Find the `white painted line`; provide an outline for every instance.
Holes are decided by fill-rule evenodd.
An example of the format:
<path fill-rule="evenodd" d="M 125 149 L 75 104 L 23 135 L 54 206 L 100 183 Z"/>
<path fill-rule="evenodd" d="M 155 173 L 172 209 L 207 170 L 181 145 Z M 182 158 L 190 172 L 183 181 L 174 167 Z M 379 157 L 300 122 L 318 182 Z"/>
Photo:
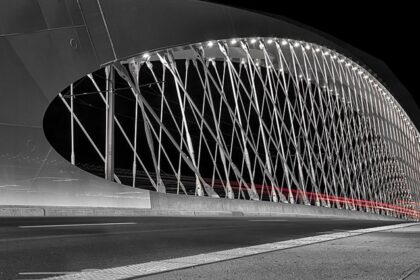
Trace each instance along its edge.
<path fill-rule="evenodd" d="M 52 280 L 97 280 L 120 280 L 129 278 L 140 277 L 152 274 L 160 273 L 218 262 L 264 253 L 285 249 L 303 246 L 332 240 L 360 235 L 367 233 L 394 229 L 416 225 L 420 223 L 405 223 L 395 225 L 356 230 L 320 235 L 298 239 L 264 244 L 246 247 L 220 251 L 211 253 L 197 255 L 150 262 L 133 265 L 112 268 L 93 271 L 88 271 L 74 274 L 45 278 Z"/>
<path fill-rule="evenodd" d="M 0 239 L 0 243 L 7 242 L 18 242 L 38 240 L 66 238 L 85 237 L 106 236 L 118 235 L 129 234 L 157 233 L 158 232 L 178 232 L 188 230 L 193 230 L 200 231 L 204 230 L 206 231 L 213 230 L 213 231 L 217 230 L 226 229 L 243 228 L 243 226 L 221 226 L 217 227 L 187 227 L 183 228 L 161 229 L 139 230 L 133 230 L 133 229 L 122 231 L 121 230 L 117 231 L 96 233 L 83 233 L 61 234 L 49 235 L 35 236 L 31 236 L 12 238 L 8 238 Z"/>
<path fill-rule="evenodd" d="M 93 226 L 103 226 L 122 225 L 133 225 L 138 223 L 132 222 L 126 222 L 124 223 L 100 223 L 82 224 L 68 224 L 50 225 L 37 225 L 23 226 L 19 226 L 19 228 L 44 228 L 63 227 L 74 227 Z"/>
<path fill-rule="evenodd" d="M 78 273 L 76 272 L 20 272 L 17 274 L 22 275 L 56 275 L 71 274 Z"/>
<path fill-rule="evenodd" d="M 17 187 L 21 185 L 17 185 L 13 184 L 15 185 L 1 185 L 0 188 L 13 187 Z"/>
<path fill-rule="evenodd" d="M 39 275 L 66 275 L 78 273 L 81 271 L 68 271 L 64 272 L 58 271 L 54 271 L 56 272 L 19 272 L 18 274 L 22 276 Z M 80 272 L 90 272 L 98 270 L 99 269 L 85 269 Z M 19 279 L 22 280 L 24 279 Z"/>
<path fill-rule="evenodd" d="M 252 219 L 247 221 L 254 222 L 284 222 L 289 220 L 281 219 Z"/>

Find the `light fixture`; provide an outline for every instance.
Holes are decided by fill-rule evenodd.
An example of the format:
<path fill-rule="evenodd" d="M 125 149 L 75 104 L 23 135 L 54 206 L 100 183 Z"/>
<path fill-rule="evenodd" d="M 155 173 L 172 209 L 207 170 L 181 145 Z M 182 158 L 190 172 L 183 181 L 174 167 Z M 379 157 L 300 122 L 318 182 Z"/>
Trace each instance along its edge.
<path fill-rule="evenodd" d="M 209 41 L 207 44 L 207 47 L 211 48 L 212 46 L 213 48 L 214 42 L 213 41 Z"/>
<path fill-rule="evenodd" d="M 325 56 L 328 56 L 330 53 L 327 51 L 323 53 Z"/>
<path fill-rule="evenodd" d="M 318 46 L 315 50 L 316 52 L 320 52 L 320 48 Z"/>
<path fill-rule="evenodd" d="M 149 53 L 145 53 L 142 55 L 143 59 L 149 59 L 150 58 L 150 54 Z"/>
<path fill-rule="evenodd" d="M 252 38 L 250 41 L 251 44 L 255 44 L 257 40 L 258 39 Z"/>
<path fill-rule="evenodd" d="M 235 39 L 233 39 L 230 41 L 231 45 L 235 45 L 237 42 L 237 40 Z"/>
<path fill-rule="evenodd" d="M 308 44 L 306 44 L 305 49 L 308 50 L 310 49 L 310 45 Z"/>
<path fill-rule="evenodd" d="M 272 44 L 273 42 L 273 38 L 272 40 L 271 38 L 267 40 L 268 45 L 269 44 Z"/>
<path fill-rule="evenodd" d="M 334 54 L 332 57 L 334 59 L 338 58 L 336 57 L 338 56 Z"/>
<path fill-rule="evenodd" d="M 300 43 L 296 41 L 294 44 L 294 47 L 299 47 L 300 45 Z"/>
<path fill-rule="evenodd" d="M 289 43 L 285 40 L 282 40 L 281 44 L 283 45 L 287 45 Z"/>

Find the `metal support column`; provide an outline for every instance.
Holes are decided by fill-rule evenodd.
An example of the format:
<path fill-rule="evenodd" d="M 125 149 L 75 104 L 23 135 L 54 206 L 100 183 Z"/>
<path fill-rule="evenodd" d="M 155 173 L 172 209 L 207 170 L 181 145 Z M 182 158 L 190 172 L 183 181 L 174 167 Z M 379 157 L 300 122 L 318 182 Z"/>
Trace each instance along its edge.
<path fill-rule="evenodd" d="M 74 116 L 73 118 L 74 110 L 74 97 L 73 82 L 70 86 L 70 98 L 71 120 L 71 164 L 74 165 L 75 165 L 75 155 L 74 138 Z"/>
<path fill-rule="evenodd" d="M 115 101 L 114 91 L 115 87 L 115 80 L 114 71 L 112 66 L 108 66 L 105 68 L 106 76 L 106 101 L 108 106 L 106 110 L 106 121 L 105 158 L 105 179 L 112 181 L 114 180 L 114 123 Z"/>

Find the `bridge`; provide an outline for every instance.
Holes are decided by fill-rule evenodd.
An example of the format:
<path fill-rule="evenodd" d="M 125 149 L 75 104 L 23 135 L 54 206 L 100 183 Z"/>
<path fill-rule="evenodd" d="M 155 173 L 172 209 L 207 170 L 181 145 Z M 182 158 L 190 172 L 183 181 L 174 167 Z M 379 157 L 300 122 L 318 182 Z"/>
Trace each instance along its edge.
<path fill-rule="evenodd" d="M 345 231 L 348 236 L 356 236 L 362 228 L 369 234 L 391 230 L 411 232 L 420 218 L 420 117 L 420 113 L 411 96 L 384 63 L 324 33 L 274 17 L 202 1 L 114 1 L 110 0 L 30 1 L 0 2 L 0 94 L 0 217 L 4 215 L 1 244 L 10 243 L 11 257 L 0 264 L 8 268 L 3 277 L 36 277 L 21 271 L 24 264 L 12 261 L 20 255 L 19 242 L 27 242 L 32 251 L 27 257 L 39 259 L 30 267 L 34 271 L 46 259 L 49 269 L 60 267 L 61 271 L 125 266 L 132 263 L 170 259 L 156 247 L 156 254 L 132 253 L 137 262 L 119 252 L 121 259 L 114 263 L 111 256 L 106 254 L 107 261 L 84 260 L 90 265 L 60 263 L 42 254 L 41 244 L 60 256 L 62 251 L 54 249 L 74 233 L 72 244 L 76 247 L 98 234 L 102 236 L 93 246 L 99 251 L 103 242 L 114 242 L 113 235 L 130 236 L 139 230 L 147 241 L 149 232 L 156 232 L 160 239 L 168 237 L 162 228 L 169 224 L 170 232 L 178 232 L 189 223 L 195 224 L 184 233 L 192 239 L 197 238 L 196 231 L 207 228 L 237 235 L 243 230 L 262 236 L 260 240 L 251 241 L 251 235 L 239 238 L 239 246 L 258 246 L 286 241 L 293 237 L 308 238 L 321 232 Z M 207 253 L 206 243 L 192 242 L 184 253 L 175 253 L 180 247 L 166 244 L 176 259 Z M 228 237 L 226 244 L 214 250 L 235 250 L 235 242 Z M 79 258 L 82 251 L 75 250 L 71 261 Z M 285 224 L 294 230 L 280 234 Z M 43 243 L 50 235 L 55 241 L 48 245 Z M 101 235 L 108 225 L 115 229 Z M 340 238 L 328 235 L 324 241 Z M 307 228 L 298 228 L 300 223 L 307 223 Z M 258 247 L 250 250 L 273 251 Z M 213 239 L 221 243 L 223 235 Z"/>

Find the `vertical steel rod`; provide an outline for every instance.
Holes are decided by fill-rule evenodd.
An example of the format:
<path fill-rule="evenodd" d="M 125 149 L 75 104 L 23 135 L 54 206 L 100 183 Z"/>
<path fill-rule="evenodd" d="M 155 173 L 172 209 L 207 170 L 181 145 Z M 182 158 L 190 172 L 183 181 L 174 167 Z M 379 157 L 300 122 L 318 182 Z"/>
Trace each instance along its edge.
<path fill-rule="evenodd" d="M 74 112 L 74 93 L 73 82 L 70 86 L 70 101 L 71 117 L 70 115 L 71 121 L 71 164 L 74 165 L 75 165 L 75 149 L 74 136 L 75 138 L 74 131 L 74 116 L 73 118 Z"/>
<path fill-rule="evenodd" d="M 115 78 L 114 71 L 112 66 L 108 66 L 105 68 L 106 74 L 106 99 L 108 106 L 106 110 L 106 124 L 105 159 L 105 179 L 112 181 L 114 180 L 114 125 L 115 103 L 115 98 L 114 94 L 115 84 Z"/>

